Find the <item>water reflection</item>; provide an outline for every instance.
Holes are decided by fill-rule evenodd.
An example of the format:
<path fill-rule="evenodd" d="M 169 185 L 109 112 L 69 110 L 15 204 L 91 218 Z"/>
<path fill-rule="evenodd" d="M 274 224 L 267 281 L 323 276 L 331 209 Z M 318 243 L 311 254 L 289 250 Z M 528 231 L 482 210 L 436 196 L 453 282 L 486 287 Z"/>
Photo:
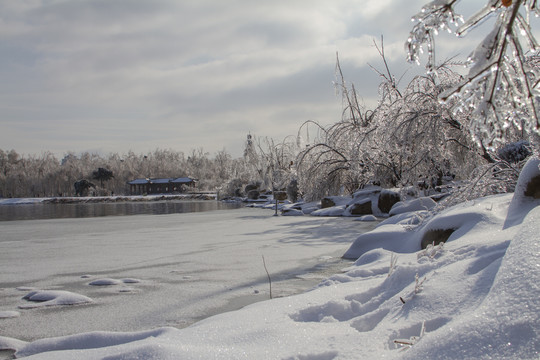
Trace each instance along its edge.
<path fill-rule="evenodd" d="M 208 211 L 237 208 L 242 205 L 208 200 L 192 201 L 180 200 L 170 200 L 168 201 L 123 202 L 105 203 L 83 203 L 61 204 L 51 204 L 47 203 L 12 205 L 0 205 L 0 221 L 5 221 L 39 219 L 68 218 L 101 217 L 104 216 L 121 216 L 143 214 L 149 214 L 153 215 Z"/>

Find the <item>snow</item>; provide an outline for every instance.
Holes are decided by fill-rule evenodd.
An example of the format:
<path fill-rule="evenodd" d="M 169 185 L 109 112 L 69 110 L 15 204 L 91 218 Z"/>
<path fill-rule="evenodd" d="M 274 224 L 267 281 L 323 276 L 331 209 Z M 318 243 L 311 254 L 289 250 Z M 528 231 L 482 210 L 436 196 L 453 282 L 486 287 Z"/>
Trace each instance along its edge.
<path fill-rule="evenodd" d="M 150 202 L 164 200 L 208 200 L 217 198 L 215 193 L 197 192 L 195 193 L 167 194 L 145 195 L 106 196 L 102 196 L 60 197 L 24 198 L 0 198 L 0 205 L 30 205 L 44 203 L 65 203 L 85 203 L 108 202 L 121 202 L 125 201 L 134 202 Z"/>
<path fill-rule="evenodd" d="M 95 265 L 90 262 L 80 267 L 81 273 L 119 274 L 110 279 L 124 278 L 120 273 L 131 273 L 141 280 L 142 293 L 156 292 L 155 302 L 166 300 L 171 294 L 164 290 L 144 288 L 146 283 L 158 278 L 153 286 L 167 288 L 180 281 L 184 292 L 201 281 L 211 292 L 193 291 L 191 299 L 176 297 L 171 306 L 193 308 L 192 303 L 204 302 L 210 294 L 229 291 L 228 287 L 266 293 L 260 259 L 263 252 L 271 273 L 288 272 L 309 258 L 332 259 L 328 254 L 339 249 L 354 262 L 320 280 L 319 285 L 307 292 L 255 303 L 238 310 L 211 316 L 186 327 L 156 326 L 152 329 L 133 326 L 132 331 L 83 331 L 61 336 L 54 329 L 42 331 L 41 339 L 26 342 L 8 337 L 0 337 L 0 345 L 8 349 L 17 349 L 16 357 L 36 359 L 126 359 L 130 358 L 181 359 L 217 358 L 230 359 L 374 359 L 488 359 L 493 358 L 536 359 L 540 357 L 540 244 L 540 202 L 515 193 L 482 198 L 452 207 L 432 216 L 424 211 L 398 215 L 380 224 L 374 231 L 359 235 L 366 223 L 347 218 L 273 216 L 269 210 L 247 209 L 216 212 L 227 219 L 214 225 L 220 230 L 196 234 L 196 226 L 180 225 L 185 214 L 171 218 L 171 223 L 146 230 L 144 237 L 159 239 L 139 254 L 131 248 L 144 245 L 136 237 L 145 227 L 137 227 L 142 222 L 148 227 L 147 216 L 140 216 L 129 231 L 99 222 L 107 241 L 125 247 L 128 258 L 111 256 L 101 247 L 101 258 L 94 253 Z M 2 255 L 1 270 L 14 285 L 78 286 L 60 278 L 71 274 L 72 267 L 63 268 L 65 262 L 50 260 L 56 269 L 38 278 L 12 261 L 6 266 Z M 424 235 L 432 229 L 454 229 L 447 242 L 421 250 L 420 243 Z M 192 240 L 182 244 L 186 249 L 179 251 L 168 243 L 172 258 L 157 260 L 163 253 L 155 250 L 166 243 L 164 239 L 179 236 Z M 139 300 L 136 311 L 152 308 L 154 318 L 166 308 L 152 302 Z M 178 268 L 180 279 L 167 279 L 151 268 L 151 264 L 163 272 Z M 238 264 L 241 253 L 259 263 L 252 267 Z M 93 299 L 104 304 L 77 306 L 75 310 L 105 307 L 107 297 Z M 524 172 L 521 185 L 538 173 L 538 165 Z M 188 215 L 187 224 L 195 222 L 201 216 L 208 222 L 208 215 Z M 90 239 L 97 240 L 95 235 L 73 239 L 80 246 Z M 43 223 L 24 227 L 27 233 L 36 233 Z M 20 317 L 0 320 L 16 322 L 32 316 L 25 311 Z M 15 240 L 2 242 L 3 250 L 18 246 Z M 218 289 L 212 280 L 228 283 L 226 287 Z M 247 282 L 234 282 L 237 276 L 248 276 Z M 220 238 L 224 243 L 204 241 L 209 237 Z M 278 254 L 285 256 L 279 261 L 268 261 Z M 214 247 L 217 252 L 205 253 L 204 247 Z M 15 226 L 10 237 L 24 230 Z M 249 278 L 251 272 L 258 272 L 260 279 Z M 121 304 L 127 308 L 135 304 L 126 301 Z M 48 238 L 52 243 L 61 231 Z M 188 256 L 190 252 L 198 253 L 198 258 Z M 23 247 L 26 253 L 31 249 L 28 244 Z"/>
<path fill-rule="evenodd" d="M 0 311 L 0 318 L 9 318 L 16 317 L 20 316 L 20 313 L 16 311 Z"/>
<path fill-rule="evenodd" d="M 355 219 L 357 221 L 377 221 L 377 218 L 373 215 L 363 215 L 365 216 L 361 216 Z"/>
<path fill-rule="evenodd" d="M 33 291 L 24 296 L 23 299 L 32 302 L 37 302 L 33 304 L 27 304 L 19 305 L 19 309 L 29 309 L 47 306 L 72 305 L 93 303 L 93 300 L 86 296 L 67 291 L 55 290 L 45 290 L 43 291 L 39 290 L 37 291 Z"/>
<path fill-rule="evenodd" d="M 96 286 L 105 286 L 116 285 L 121 284 L 121 281 L 119 280 L 108 278 L 104 278 L 102 279 L 98 279 L 90 282 L 89 285 Z"/>
<path fill-rule="evenodd" d="M 347 205 L 339 205 L 331 207 L 316 210 L 310 213 L 310 215 L 315 216 L 342 216 L 345 210 L 346 206 Z"/>
<path fill-rule="evenodd" d="M 437 203 L 432 199 L 427 197 L 424 197 L 405 201 L 401 201 L 395 204 L 392 208 L 389 213 L 390 216 L 393 216 L 414 211 L 429 210 L 435 207 Z"/>
<path fill-rule="evenodd" d="M 129 284 L 140 283 L 141 281 L 140 279 L 130 278 L 121 279 L 105 278 L 99 278 L 101 279 L 97 279 L 90 282 L 89 285 L 96 286 L 108 286 L 124 284 Z M 81 278 L 86 278 L 90 277 L 87 275 L 83 275 L 85 276 L 81 276 Z"/>

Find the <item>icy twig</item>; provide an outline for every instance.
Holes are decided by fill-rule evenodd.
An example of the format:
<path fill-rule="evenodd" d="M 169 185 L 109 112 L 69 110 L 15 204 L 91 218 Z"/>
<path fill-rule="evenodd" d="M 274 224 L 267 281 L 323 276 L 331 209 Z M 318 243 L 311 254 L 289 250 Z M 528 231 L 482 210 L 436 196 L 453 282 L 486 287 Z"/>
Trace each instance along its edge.
<path fill-rule="evenodd" d="M 397 262 L 397 257 L 394 252 L 391 254 L 389 270 L 387 277 L 390 277 L 394 270 Z"/>
<path fill-rule="evenodd" d="M 424 335 L 425 333 L 425 321 L 423 321 L 421 327 L 419 336 L 413 336 L 408 339 L 397 339 L 393 340 L 394 344 L 399 345 L 403 347 L 405 347 L 404 350 L 409 348 L 416 344 Z"/>
<path fill-rule="evenodd" d="M 273 298 L 272 293 L 272 284 L 270 275 L 266 266 L 264 255 L 262 255 L 263 265 L 267 275 L 269 283 L 269 291 L 270 299 L 272 299 Z"/>
<path fill-rule="evenodd" d="M 416 273 L 415 278 L 415 285 L 414 294 L 418 294 L 422 289 L 422 286 L 426 279 L 426 277 L 424 277 L 421 281 L 419 278 L 418 273 Z"/>
<path fill-rule="evenodd" d="M 439 254 L 443 251 L 444 243 L 445 242 L 442 242 L 437 245 L 434 244 L 434 242 L 431 244 L 427 245 L 427 246 L 424 250 L 420 251 L 417 255 L 417 260 L 420 260 L 422 257 L 426 257 L 432 260 L 433 259 Z"/>

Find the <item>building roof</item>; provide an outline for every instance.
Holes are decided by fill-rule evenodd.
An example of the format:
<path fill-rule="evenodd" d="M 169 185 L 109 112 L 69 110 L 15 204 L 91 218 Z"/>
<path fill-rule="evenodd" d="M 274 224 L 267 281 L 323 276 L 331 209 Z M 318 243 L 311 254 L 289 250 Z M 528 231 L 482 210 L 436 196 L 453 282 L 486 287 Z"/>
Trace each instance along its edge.
<path fill-rule="evenodd" d="M 188 183 L 195 182 L 196 180 L 189 177 L 181 177 L 179 178 L 173 179 L 172 178 L 170 182 L 175 183 Z"/>
<path fill-rule="evenodd" d="M 128 184 L 133 185 L 141 185 L 149 183 L 149 179 L 144 179 L 140 178 L 138 179 L 132 180 L 128 182 Z"/>
<path fill-rule="evenodd" d="M 185 184 L 195 182 L 196 180 L 189 177 L 180 177 L 178 178 L 141 178 L 129 181 L 128 184 L 133 185 L 158 184 L 162 184 L 175 183 Z"/>

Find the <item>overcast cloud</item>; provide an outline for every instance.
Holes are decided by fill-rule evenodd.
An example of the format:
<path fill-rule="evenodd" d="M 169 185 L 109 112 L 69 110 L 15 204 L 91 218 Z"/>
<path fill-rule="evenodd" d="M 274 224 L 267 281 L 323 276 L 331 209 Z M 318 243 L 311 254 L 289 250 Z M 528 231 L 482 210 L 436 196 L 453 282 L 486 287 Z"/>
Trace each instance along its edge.
<path fill-rule="evenodd" d="M 397 76 L 408 70 L 416 73 L 422 69 L 405 63 L 404 43 L 411 27 L 410 19 L 427 0 L 313 0 L 307 1 L 191 0 L 0 0 L 0 149 L 36 154 L 49 150 L 60 156 L 68 151 L 128 152 L 144 153 L 157 148 L 168 148 L 186 152 L 201 147 L 212 154 L 224 148 L 235 156 L 240 156 L 248 133 L 278 140 L 295 133 L 306 119 L 328 124 L 340 120 L 341 104 L 332 86 L 337 51 L 347 80 L 355 83 L 367 106 L 375 104 L 379 77 L 366 64 L 381 65 L 373 40 L 384 34 L 386 55 Z"/>

